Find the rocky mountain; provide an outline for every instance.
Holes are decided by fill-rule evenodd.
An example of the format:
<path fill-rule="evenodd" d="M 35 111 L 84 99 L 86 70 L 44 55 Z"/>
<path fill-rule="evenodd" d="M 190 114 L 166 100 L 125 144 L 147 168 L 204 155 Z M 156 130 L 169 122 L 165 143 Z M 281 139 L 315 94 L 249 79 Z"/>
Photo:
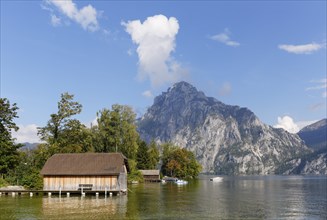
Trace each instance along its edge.
<path fill-rule="evenodd" d="M 327 175 L 327 119 L 324 119 L 305 127 L 298 132 L 299 137 L 306 143 L 306 145 L 315 151 L 310 154 L 306 155 L 301 158 L 294 159 L 289 161 L 285 164 L 283 172 L 286 174 L 320 174 Z"/>
<path fill-rule="evenodd" d="M 170 142 L 194 152 L 198 160 L 201 164 L 203 168 L 203 172 L 222 174 L 268 174 L 281 173 L 287 169 L 282 167 L 294 158 L 298 158 L 310 151 L 296 134 L 291 134 L 282 129 L 276 129 L 261 122 L 251 110 L 242 107 L 227 105 L 211 97 L 207 97 L 203 92 L 199 91 L 187 82 L 179 82 L 165 92 L 155 98 L 154 103 L 147 111 L 143 117 L 138 121 L 138 129 L 142 138 L 148 141 L 154 139 L 159 143 L 166 142 Z"/>
<path fill-rule="evenodd" d="M 302 129 L 298 132 L 299 137 L 304 141 L 307 146 L 315 150 L 319 150 L 325 148 L 326 150 L 327 146 L 327 119 L 322 119 L 322 120 L 307 126 Z"/>
<path fill-rule="evenodd" d="M 21 150 L 32 150 L 36 149 L 39 144 L 40 143 L 30 143 L 26 142 L 21 144 L 24 145 L 19 149 Z"/>

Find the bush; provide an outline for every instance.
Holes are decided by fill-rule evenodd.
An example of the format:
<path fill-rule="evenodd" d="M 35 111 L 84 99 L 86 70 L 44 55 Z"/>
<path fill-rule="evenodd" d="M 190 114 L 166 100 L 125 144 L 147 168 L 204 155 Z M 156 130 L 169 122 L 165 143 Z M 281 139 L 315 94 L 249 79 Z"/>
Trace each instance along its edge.
<path fill-rule="evenodd" d="M 0 187 L 4 187 L 8 185 L 8 183 L 2 178 L 0 178 Z"/>

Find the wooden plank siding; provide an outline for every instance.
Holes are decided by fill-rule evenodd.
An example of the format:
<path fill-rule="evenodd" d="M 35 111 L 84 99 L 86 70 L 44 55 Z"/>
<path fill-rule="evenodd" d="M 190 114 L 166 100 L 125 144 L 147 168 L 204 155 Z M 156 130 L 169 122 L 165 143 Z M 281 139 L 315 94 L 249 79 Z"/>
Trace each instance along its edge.
<path fill-rule="evenodd" d="M 118 183 L 118 176 L 45 176 L 44 175 L 43 180 L 44 185 L 43 190 L 53 190 L 58 191 L 61 186 L 61 190 L 78 190 L 79 186 L 79 184 L 93 184 L 92 191 L 101 190 L 101 191 L 106 190 L 114 190 L 123 189 Z"/>

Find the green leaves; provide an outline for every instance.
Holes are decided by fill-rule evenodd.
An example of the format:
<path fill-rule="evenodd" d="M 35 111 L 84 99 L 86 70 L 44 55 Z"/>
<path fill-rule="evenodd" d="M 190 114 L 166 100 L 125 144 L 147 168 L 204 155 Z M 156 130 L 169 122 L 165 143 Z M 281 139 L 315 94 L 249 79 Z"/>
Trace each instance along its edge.
<path fill-rule="evenodd" d="M 79 114 L 82 110 L 82 105 L 75 101 L 73 101 L 74 95 L 70 95 L 68 92 L 61 94 L 61 99 L 58 103 L 58 109 L 57 113 L 51 114 L 50 117 L 51 118 L 48 122 L 46 126 L 42 128 L 38 128 L 38 134 L 41 138 L 41 140 L 46 141 L 50 143 L 54 143 L 59 141 L 61 133 L 65 128 L 73 115 Z"/>
<path fill-rule="evenodd" d="M 11 131 L 13 130 L 17 131 L 19 129 L 13 120 L 18 117 L 17 114 L 18 108 L 16 104 L 11 105 L 8 99 L 4 98 L 0 98 L 0 174 L 6 174 L 17 165 L 18 161 L 18 154 L 17 149 L 22 146 L 14 143 L 14 139 L 12 138 Z"/>
<path fill-rule="evenodd" d="M 183 148 L 179 148 L 169 143 L 167 143 L 162 146 L 163 148 L 163 156 L 162 160 L 163 164 L 162 169 L 163 174 L 179 178 L 193 178 L 197 177 L 201 170 L 201 165 L 197 162 L 195 157 L 193 153 Z"/>
<path fill-rule="evenodd" d="M 96 152 L 122 152 L 126 157 L 131 159 L 135 159 L 137 154 L 138 146 L 137 139 L 138 141 L 139 136 L 136 130 L 135 120 L 136 116 L 131 107 L 124 105 L 114 104 L 111 109 L 103 109 L 97 113 L 97 119 L 98 125 L 96 130 L 97 134 L 98 142 L 101 146 L 96 146 Z"/>
<path fill-rule="evenodd" d="M 151 142 L 149 146 L 148 147 L 145 141 L 139 140 L 138 143 L 137 160 L 137 168 L 142 170 L 151 169 L 156 169 L 157 166 L 160 158 L 159 153 L 159 151 L 154 141 Z"/>

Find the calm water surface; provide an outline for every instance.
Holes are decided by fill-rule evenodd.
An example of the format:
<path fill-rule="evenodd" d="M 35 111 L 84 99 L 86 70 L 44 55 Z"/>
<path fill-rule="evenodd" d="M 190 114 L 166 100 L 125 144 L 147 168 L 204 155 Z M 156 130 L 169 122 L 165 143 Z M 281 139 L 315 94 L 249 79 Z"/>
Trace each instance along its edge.
<path fill-rule="evenodd" d="M 68 198 L 52 196 L 51 198 L 39 196 L 30 197 L 26 195 L 13 197 L 1 195 L 0 200 L 0 219 L 323 219 L 327 219 L 327 177 L 290 176 L 238 177 L 224 177 L 224 182 L 214 183 L 209 181 L 209 176 L 200 176 L 199 179 L 183 186 L 169 183 L 165 184 L 157 183 L 133 185 L 129 186 L 130 191 L 128 196 L 104 197 L 89 196 L 82 198 L 77 196 Z"/>

